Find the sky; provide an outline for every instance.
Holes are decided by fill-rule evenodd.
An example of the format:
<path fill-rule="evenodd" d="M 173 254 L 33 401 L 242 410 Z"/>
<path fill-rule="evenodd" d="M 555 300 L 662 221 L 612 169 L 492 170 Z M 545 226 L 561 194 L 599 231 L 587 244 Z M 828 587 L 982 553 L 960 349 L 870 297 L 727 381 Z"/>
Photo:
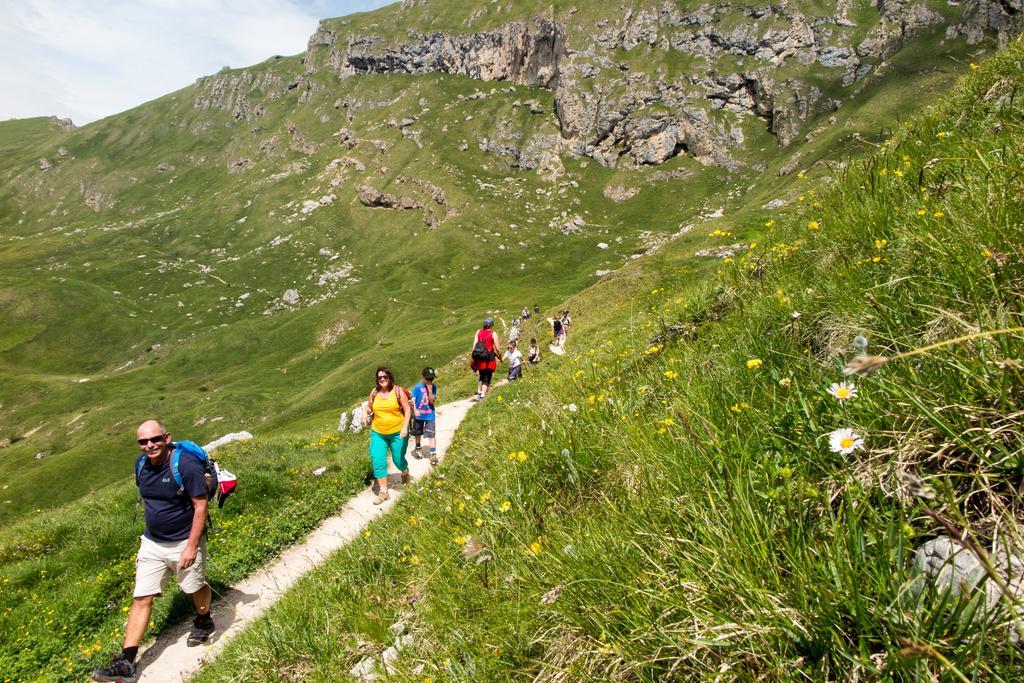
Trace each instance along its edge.
<path fill-rule="evenodd" d="M 200 76 L 213 74 L 225 66 L 236 68 L 258 63 L 274 55 L 292 55 L 302 53 L 320 18 L 336 17 L 377 8 L 396 0 L 0 0 L 0 120 L 53 115 L 71 118 L 78 126 L 131 108 L 191 84 Z"/>

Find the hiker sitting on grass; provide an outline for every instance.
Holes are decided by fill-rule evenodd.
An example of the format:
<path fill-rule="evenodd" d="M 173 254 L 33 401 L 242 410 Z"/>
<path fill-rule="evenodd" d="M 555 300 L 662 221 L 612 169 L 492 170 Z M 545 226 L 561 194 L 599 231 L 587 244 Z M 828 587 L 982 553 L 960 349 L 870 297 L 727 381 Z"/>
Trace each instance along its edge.
<path fill-rule="evenodd" d="M 406 454 L 408 444 L 409 424 L 412 413 L 407 394 L 403 388 L 396 385 L 391 370 L 382 366 L 377 369 L 375 377 L 376 385 L 369 395 L 368 404 L 370 409 L 371 431 L 369 448 L 374 477 L 378 480 L 380 492 L 373 502 L 376 506 L 389 500 L 387 462 L 388 452 L 390 451 L 392 461 L 401 474 L 402 484 L 408 483 L 410 475 Z"/>
<path fill-rule="evenodd" d="M 136 476 L 139 494 L 145 510 L 145 528 L 137 558 L 133 599 L 129 613 L 122 652 L 115 657 L 107 668 L 94 670 L 92 677 L 94 681 L 135 681 L 135 659 L 150 618 L 154 599 L 163 591 L 172 572 L 182 591 L 191 596 L 197 612 L 187 643 L 190 648 L 206 642 L 215 629 L 210 613 L 211 589 L 206 580 L 207 555 L 205 537 L 210 481 L 203 465 L 194 457 L 174 453 L 180 446 L 171 442 L 169 433 L 158 420 L 147 420 L 137 430 L 137 441 L 142 452 L 136 467 Z M 172 471 L 172 463 L 177 460 L 177 472 Z"/>
<path fill-rule="evenodd" d="M 541 352 L 537 344 L 536 338 L 531 338 L 530 346 L 528 350 L 528 363 L 532 366 L 536 366 L 541 361 Z"/>

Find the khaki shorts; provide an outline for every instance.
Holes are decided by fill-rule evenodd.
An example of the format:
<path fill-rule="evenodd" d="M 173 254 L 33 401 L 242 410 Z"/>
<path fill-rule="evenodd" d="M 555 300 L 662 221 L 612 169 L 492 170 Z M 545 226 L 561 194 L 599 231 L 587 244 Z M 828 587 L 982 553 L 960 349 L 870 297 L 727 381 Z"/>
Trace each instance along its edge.
<path fill-rule="evenodd" d="M 202 589 L 205 584 L 207 556 L 205 535 L 202 540 L 195 561 L 187 568 L 181 570 L 178 566 L 178 560 L 188 541 L 156 542 L 142 535 L 140 549 L 137 557 L 134 597 L 142 597 L 160 594 L 164 591 L 170 575 L 174 572 L 178 584 L 184 593 L 192 594 Z"/>

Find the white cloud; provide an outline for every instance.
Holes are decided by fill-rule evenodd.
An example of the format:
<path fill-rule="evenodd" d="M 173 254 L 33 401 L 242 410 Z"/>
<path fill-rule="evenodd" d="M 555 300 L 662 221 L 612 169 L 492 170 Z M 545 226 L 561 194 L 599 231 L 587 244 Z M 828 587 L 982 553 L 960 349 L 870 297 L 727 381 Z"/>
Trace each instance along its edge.
<path fill-rule="evenodd" d="M 385 0 L 106 0 L 28 0 L 0 3 L 0 93 L 0 119 L 48 115 L 70 116 L 78 125 L 120 112 L 188 85 L 198 77 L 216 72 L 225 65 L 239 67 L 257 63 L 275 54 L 290 55 L 302 52 L 321 15 L 338 16 L 382 6 Z"/>

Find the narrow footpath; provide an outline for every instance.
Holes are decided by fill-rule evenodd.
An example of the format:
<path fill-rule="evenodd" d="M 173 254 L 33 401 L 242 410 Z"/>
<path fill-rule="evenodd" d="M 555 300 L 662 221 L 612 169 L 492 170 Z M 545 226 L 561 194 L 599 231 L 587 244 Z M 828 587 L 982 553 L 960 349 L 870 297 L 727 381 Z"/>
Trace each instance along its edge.
<path fill-rule="evenodd" d="M 252 574 L 213 603 L 211 610 L 218 630 L 209 644 L 195 648 L 186 647 L 186 642 L 192 619 L 168 628 L 140 655 L 138 680 L 147 683 L 179 683 L 199 671 L 203 664 L 215 658 L 226 645 L 249 624 L 257 619 L 304 575 L 324 562 L 329 555 L 361 534 L 370 521 L 386 513 L 403 493 L 400 485 L 392 488 L 391 499 L 378 507 L 373 505 L 374 494 L 368 488 L 348 501 L 338 514 L 327 519 L 300 544 L 287 549 L 277 560 Z M 457 429 L 473 403 L 469 398 L 437 407 L 436 446 L 439 459 L 443 459 Z M 409 457 L 411 481 L 416 481 L 432 470 L 428 460 Z"/>

